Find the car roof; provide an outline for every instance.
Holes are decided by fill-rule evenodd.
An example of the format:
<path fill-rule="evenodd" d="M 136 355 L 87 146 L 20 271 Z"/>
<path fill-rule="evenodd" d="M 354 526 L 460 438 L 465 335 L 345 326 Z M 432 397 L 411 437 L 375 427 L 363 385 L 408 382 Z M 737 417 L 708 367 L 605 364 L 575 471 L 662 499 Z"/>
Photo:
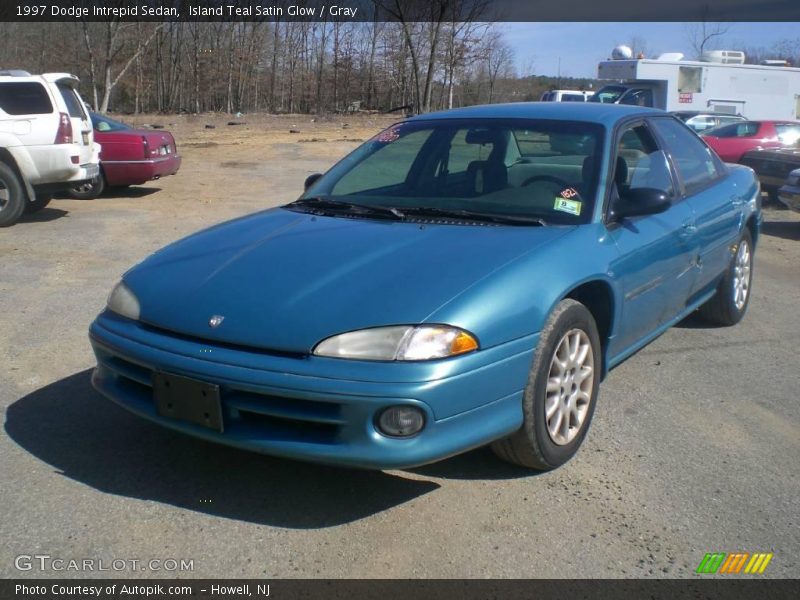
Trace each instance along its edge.
<path fill-rule="evenodd" d="M 12 69 L 8 70 L 0 70 L 0 77 L 4 82 L 23 81 L 44 81 L 50 83 L 65 83 L 73 87 L 77 86 L 80 80 L 77 76 L 67 73 L 52 73 L 32 74 L 23 70 Z"/>
<path fill-rule="evenodd" d="M 613 104 L 591 103 L 522 102 L 503 104 L 480 105 L 422 114 L 408 120 L 414 122 L 445 119 L 532 119 L 597 122 L 612 127 L 616 122 L 629 116 L 662 115 L 669 114 L 658 109 Z"/>

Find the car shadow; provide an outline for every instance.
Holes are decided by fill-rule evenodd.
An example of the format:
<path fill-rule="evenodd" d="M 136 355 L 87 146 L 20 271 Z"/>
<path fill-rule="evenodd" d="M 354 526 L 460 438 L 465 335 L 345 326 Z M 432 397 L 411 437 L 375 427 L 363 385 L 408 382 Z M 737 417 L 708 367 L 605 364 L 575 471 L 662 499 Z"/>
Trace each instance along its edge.
<path fill-rule="evenodd" d="M 436 482 L 407 478 L 391 473 L 331 468 L 264 456 L 198 440 L 157 426 L 127 412 L 99 395 L 90 384 L 90 370 L 85 370 L 50 384 L 14 402 L 6 411 L 5 431 L 17 444 L 67 477 L 106 493 L 162 503 L 220 517 L 280 527 L 302 529 L 331 527 L 358 520 L 402 504 L 440 488 Z"/>
<path fill-rule="evenodd" d="M 148 196 L 158 192 L 162 191 L 162 188 L 156 187 L 147 187 L 131 186 L 133 187 L 117 188 L 111 188 L 105 191 L 99 199 L 108 198 L 139 198 Z"/>
<path fill-rule="evenodd" d="M 800 222 L 796 221 L 766 221 L 762 223 L 761 229 L 761 233 L 774 237 L 795 241 L 800 240 Z"/>
<path fill-rule="evenodd" d="M 19 220 L 18 223 L 39 223 L 50 222 L 65 217 L 69 214 L 69 211 L 50 207 L 46 207 L 34 213 L 24 213 Z"/>
<path fill-rule="evenodd" d="M 87 200 L 83 199 L 73 198 L 66 192 L 54 195 L 57 199 L 70 200 L 77 202 L 100 202 L 111 199 L 133 199 L 145 197 L 156 193 L 163 190 L 159 187 L 144 187 L 133 186 L 129 187 L 124 187 L 110 188 L 104 191 L 100 197 Z"/>
<path fill-rule="evenodd" d="M 435 477 L 445 479 L 468 480 L 506 480 L 518 478 L 530 478 L 544 474 L 547 472 L 536 471 L 513 465 L 502 460 L 495 455 L 488 446 L 485 446 L 442 461 L 407 470 L 409 472 L 428 477 Z"/>
<path fill-rule="evenodd" d="M 721 326 L 713 323 L 712 323 L 703 318 L 699 311 L 695 311 L 673 326 L 679 329 L 717 329 Z"/>

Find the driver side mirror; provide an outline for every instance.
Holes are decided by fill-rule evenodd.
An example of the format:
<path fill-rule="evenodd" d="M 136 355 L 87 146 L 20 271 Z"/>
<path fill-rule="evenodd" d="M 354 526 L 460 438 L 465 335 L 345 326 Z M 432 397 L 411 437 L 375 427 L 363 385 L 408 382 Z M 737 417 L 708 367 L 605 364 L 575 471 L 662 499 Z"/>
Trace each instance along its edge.
<path fill-rule="evenodd" d="M 663 191 L 653 188 L 633 188 L 625 191 L 616 201 L 613 206 L 613 216 L 615 220 L 619 220 L 629 217 L 657 214 L 665 212 L 671 205 L 671 200 L 669 195 Z"/>
<path fill-rule="evenodd" d="M 305 179 L 304 186 L 304 191 L 306 191 L 323 175 L 320 173 L 315 173 L 310 175 Z"/>

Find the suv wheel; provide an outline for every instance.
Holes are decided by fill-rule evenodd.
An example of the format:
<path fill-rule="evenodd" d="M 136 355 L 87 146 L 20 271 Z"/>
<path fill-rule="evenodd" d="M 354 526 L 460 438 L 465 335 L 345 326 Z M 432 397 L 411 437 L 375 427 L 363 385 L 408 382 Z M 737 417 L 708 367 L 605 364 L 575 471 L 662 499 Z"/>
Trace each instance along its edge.
<path fill-rule="evenodd" d="M 26 203 L 24 210 L 24 212 L 29 214 L 37 212 L 45 208 L 49 204 L 52 199 L 52 194 L 42 195 L 44 194 L 38 194 L 35 200 Z"/>
<path fill-rule="evenodd" d="M 0 162 L 0 227 L 10 226 L 17 222 L 25 208 L 26 200 L 22 184 L 13 170 L 6 164 Z"/>

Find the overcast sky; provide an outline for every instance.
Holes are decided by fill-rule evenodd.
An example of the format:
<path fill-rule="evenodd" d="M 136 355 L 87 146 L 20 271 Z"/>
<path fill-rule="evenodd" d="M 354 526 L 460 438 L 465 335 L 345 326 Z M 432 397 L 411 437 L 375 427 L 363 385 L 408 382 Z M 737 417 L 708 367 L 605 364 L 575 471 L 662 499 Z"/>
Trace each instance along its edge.
<path fill-rule="evenodd" d="M 556 76 L 558 72 L 560 58 L 561 75 L 575 77 L 596 77 L 597 62 L 608 58 L 616 45 L 629 43 L 633 37 L 643 38 L 650 52 L 649 57 L 665 52 L 683 52 L 688 57 L 692 55 L 686 23 L 596 23 L 497 23 L 496 26 L 505 32 L 504 38 L 514 48 L 517 66 L 521 75 L 532 64 L 534 74 Z M 730 23 L 730 30 L 716 47 L 733 50 L 749 47 L 770 47 L 776 42 L 786 39 L 800 40 L 800 23 L 743 23 Z"/>

